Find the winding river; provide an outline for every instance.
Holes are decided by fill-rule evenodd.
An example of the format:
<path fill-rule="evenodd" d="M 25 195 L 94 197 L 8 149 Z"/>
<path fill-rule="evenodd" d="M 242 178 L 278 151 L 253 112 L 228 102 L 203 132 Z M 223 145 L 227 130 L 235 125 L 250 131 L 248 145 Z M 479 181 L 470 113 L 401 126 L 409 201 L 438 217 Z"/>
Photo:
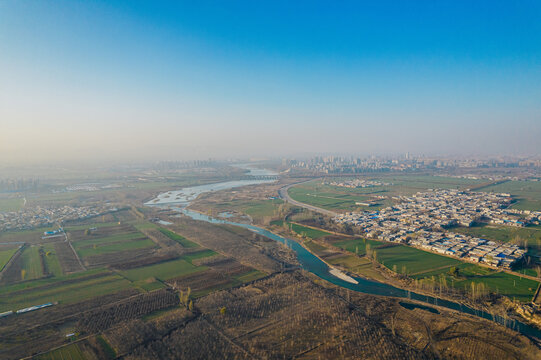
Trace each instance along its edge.
<path fill-rule="evenodd" d="M 302 268 L 333 284 L 352 290 L 373 295 L 386 296 L 416 300 L 428 304 L 440 306 L 493 321 L 537 340 L 541 340 L 541 331 L 535 327 L 515 320 L 506 319 L 500 316 L 491 314 L 487 312 L 474 309 L 459 303 L 420 294 L 399 288 L 383 283 L 353 276 L 357 283 L 346 281 L 330 273 L 331 268 L 323 261 L 295 241 L 282 237 L 267 230 L 253 225 L 233 222 L 223 219 L 216 219 L 200 213 L 192 211 L 186 208 L 196 197 L 202 193 L 268 182 L 273 180 L 239 180 L 185 188 L 160 194 L 154 199 L 146 203 L 145 205 L 168 208 L 177 211 L 195 220 L 204 221 L 215 224 L 227 224 L 245 228 L 286 245 L 296 253 Z M 243 167 L 250 171 L 249 175 L 274 175 L 276 174 L 259 169 L 252 169 L 244 165 Z"/>

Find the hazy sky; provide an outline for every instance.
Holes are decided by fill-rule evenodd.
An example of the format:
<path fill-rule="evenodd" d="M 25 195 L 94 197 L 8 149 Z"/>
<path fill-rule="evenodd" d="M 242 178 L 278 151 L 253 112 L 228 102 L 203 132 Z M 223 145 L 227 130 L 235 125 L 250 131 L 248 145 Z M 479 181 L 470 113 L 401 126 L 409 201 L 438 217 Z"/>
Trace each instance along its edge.
<path fill-rule="evenodd" d="M 380 153 L 384 152 L 502 154 L 541 153 L 541 2 L 536 1 L 277 1 L 64 1 L 0 0 L 0 162 L 102 158 L 109 159 L 171 159 L 237 156 L 274 156 L 315 153 Z"/>

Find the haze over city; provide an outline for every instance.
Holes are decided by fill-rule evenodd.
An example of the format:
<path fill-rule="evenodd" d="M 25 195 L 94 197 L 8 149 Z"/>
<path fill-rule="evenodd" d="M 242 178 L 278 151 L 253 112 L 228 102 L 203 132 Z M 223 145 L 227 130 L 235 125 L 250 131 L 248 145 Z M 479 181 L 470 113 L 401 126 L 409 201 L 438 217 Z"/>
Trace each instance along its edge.
<path fill-rule="evenodd" d="M 153 2 L 127 1 L 0 1 L 0 162 L 4 164 L 83 160 L 141 160 L 219 158 L 247 155 L 261 157 L 331 153 L 378 153 L 535 155 L 540 153 L 541 123 L 541 5 L 535 1 L 421 1 L 341 2 L 311 1 Z"/>

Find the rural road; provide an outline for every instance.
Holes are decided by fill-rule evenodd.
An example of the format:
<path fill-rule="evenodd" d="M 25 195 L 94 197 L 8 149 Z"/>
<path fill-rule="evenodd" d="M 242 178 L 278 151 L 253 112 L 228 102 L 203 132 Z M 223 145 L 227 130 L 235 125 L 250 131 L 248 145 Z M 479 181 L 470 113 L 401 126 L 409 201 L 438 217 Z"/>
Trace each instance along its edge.
<path fill-rule="evenodd" d="M 299 202 L 291 198 L 288 193 L 289 188 L 300 183 L 293 183 L 295 184 L 290 184 L 283 187 L 279 189 L 279 195 L 282 199 L 291 204 L 297 206 L 302 207 L 315 212 L 328 216 L 334 217 L 338 215 L 338 213 L 307 204 Z M 303 181 L 306 182 L 308 181 Z"/>

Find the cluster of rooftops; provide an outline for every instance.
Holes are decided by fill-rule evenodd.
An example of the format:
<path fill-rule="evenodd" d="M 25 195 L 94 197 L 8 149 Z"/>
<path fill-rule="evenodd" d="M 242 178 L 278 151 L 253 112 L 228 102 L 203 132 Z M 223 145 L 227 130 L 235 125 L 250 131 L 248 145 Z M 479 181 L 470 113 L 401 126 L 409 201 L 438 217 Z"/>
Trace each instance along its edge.
<path fill-rule="evenodd" d="M 397 204 L 377 211 L 353 212 L 338 215 L 333 219 L 337 222 L 349 224 L 361 228 L 370 238 L 407 244 L 427 250 L 476 262 L 481 262 L 493 266 L 508 268 L 523 256 L 525 251 L 516 245 L 506 244 L 499 244 L 493 241 L 455 233 L 447 231 L 454 226 L 471 226 L 478 221 L 484 221 L 511 226 L 525 226 L 530 223 L 539 223 L 541 213 L 525 212 L 508 208 L 512 201 L 510 194 L 461 191 L 454 190 L 431 190 L 407 196 L 393 197 Z"/>

